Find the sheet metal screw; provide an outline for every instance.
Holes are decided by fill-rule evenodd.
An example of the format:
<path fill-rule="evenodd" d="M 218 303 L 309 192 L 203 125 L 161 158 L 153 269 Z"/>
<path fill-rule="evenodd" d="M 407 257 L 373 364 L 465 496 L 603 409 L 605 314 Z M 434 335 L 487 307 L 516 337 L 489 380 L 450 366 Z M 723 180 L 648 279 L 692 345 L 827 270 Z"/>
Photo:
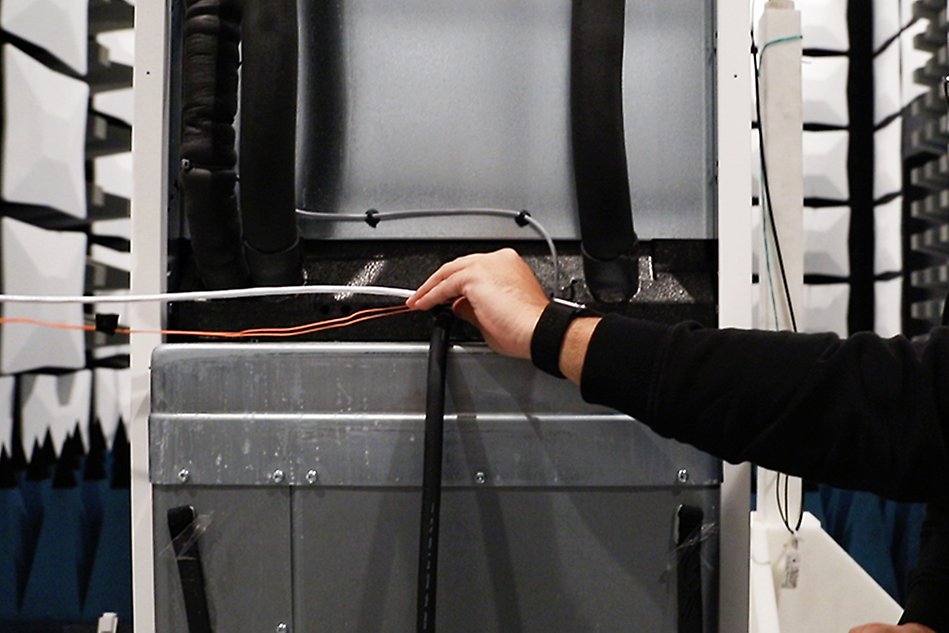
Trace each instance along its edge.
<path fill-rule="evenodd" d="M 486 474 L 482 471 L 475 472 L 475 482 L 478 484 L 484 484 L 487 480 Z"/>
<path fill-rule="evenodd" d="M 684 484 L 688 482 L 690 477 L 688 470 L 684 469 L 680 469 L 677 473 L 677 482 Z"/>
<path fill-rule="evenodd" d="M 315 469 L 311 469 L 306 472 L 305 479 L 308 484 L 316 484 L 318 481 L 318 474 Z"/>
<path fill-rule="evenodd" d="M 271 477 L 273 482 L 278 484 L 282 483 L 285 479 L 285 472 L 281 469 L 275 469 L 273 472 Z"/>
<path fill-rule="evenodd" d="M 277 624 L 276 631 L 278 633 L 287 633 L 288 629 L 287 623 L 281 622 Z"/>
<path fill-rule="evenodd" d="M 186 483 L 191 479 L 191 474 L 189 470 L 185 468 L 179 470 L 177 476 L 178 480 L 182 483 Z"/>

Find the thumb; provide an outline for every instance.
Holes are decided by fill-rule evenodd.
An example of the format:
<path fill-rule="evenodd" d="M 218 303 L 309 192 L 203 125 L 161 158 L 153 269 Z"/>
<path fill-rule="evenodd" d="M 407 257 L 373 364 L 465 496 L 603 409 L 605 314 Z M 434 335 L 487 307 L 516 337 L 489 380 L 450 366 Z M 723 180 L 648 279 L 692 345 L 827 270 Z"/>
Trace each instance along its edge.
<path fill-rule="evenodd" d="M 463 297 L 459 297 L 452 303 L 452 310 L 457 317 L 475 326 L 480 330 L 480 326 L 473 308 L 467 298 Z"/>

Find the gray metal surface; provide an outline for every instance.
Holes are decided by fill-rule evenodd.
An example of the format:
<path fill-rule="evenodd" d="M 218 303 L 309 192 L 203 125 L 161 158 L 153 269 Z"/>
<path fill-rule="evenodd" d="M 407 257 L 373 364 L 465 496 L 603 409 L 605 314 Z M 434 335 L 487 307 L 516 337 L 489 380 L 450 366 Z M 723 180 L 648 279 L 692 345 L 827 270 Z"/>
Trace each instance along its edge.
<path fill-rule="evenodd" d="M 425 395 L 425 345 L 353 344 L 223 345 L 164 346 L 155 352 L 152 371 L 153 403 L 150 421 L 150 477 L 155 484 L 376 486 L 420 486 Z M 445 440 L 444 481 L 447 486 L 470 486 L 480 472 L 487 486 L 634 486 L 715 485 L 720 479 L 718 461 L 690 447 L 661 438 L 629 418 L 583 402 L 576 387 L 537 371 L 528 363 L 503 358 L 481 347 L 454 347 L 449 357 Z M 690 475 L 684 483 L 677 475 L 684 468 Z M 316 471 L 316 481 L 307 481 L 309 472 Z M 185 482 L 179 476 L 183 468 L 189 472 Z"/>
<path fill-rule="evenodd" d="M 452 633 L 586 633 L 675 632 L 676 627 L 676 555 L 672 547 L 673 518 L 679 503 L 708 508 L 716 503 L 717 489 L 692 489 L 673 495 L 667 490 L 592 489 L 526 490 L 484 488 L 446 491 L 442 498 L 437 630 Z M 297 488 L 294 493 L 294 600 L 296 631 L 345 633 L 382 632 L 402 633 L 414 630 L 419 504 L 418 490 L 313 490 Z M 717 569 L 717 536 L 711 533 L 702 554 L 705 571 Z M 702 581 L 712 590 L 710 573 Z M 707 633 L 716 629 L 707 623 Z"/>
<path fill-rule="evenodd" d="M 338 171 L 329 179 L 306 162 L 298 167 L 298 204 L 309 210 L 354 212 L 422 208 L 492 207 L 530 210 L 558 239 L 579 237 L 570 142 L 569 93 L 570 0 L 409 0 L 393 3 L 370 0 L 337 1 L 342 53 L 341 85 L 333 98 L 340 100 Z M 711 238 L 714 209 L 713 84 L 713 0 L 634 0 L 627 3 L 624 73 L 625 122 L 631 194 L 637 232 L 644 238 Z M 536 238 L 503 219 L 412 220 L 386 223 L 371 231 L 365 224 L 328 225 L 305 222 L 308 236 L 362 239 L 425 238 Z M 302 76 L 307 77 L 307 67 L 326 60 L 303 57 Z M 303 25 L 303 40 L 321 38 Z M 315 98 L 325 99 L 326 86 L 320 86 Z M 323 135 L 327 130 L 314 124 L 312 134 Z M 301 112 L 311 108 L 304 97 Z"/>
<path fill-rule="evenodd" d="M 155 351 L 152 364 L 151 471 L 154 495 L 157 631 L 163 633 L 185 630 L 181 589 L 165 523 L 168 508 L 189 503 L 201 517 L 200 544 L 214 631 L 274 630 L 283 621 L 293 633 L 393 632 L 413 630 L 418 547 L 421 451 L 427 346 L 412 344 L 313 344 L 275 345 L 207 344 L 162 346 Z M 718 462 L 686 446 L 662 439 L 631 419 L 584 403 L 573 385 L 538 372 L 528 363 L 506 359 L 478 346 L 450 350 L 441 527 L 438 626 L 443 631 L 558 633 L 676 631 L 676 551 L 672 539 L 677 508 L 684 503 L 701 509 L 705 517 L 701 548 L 706 630 L 712 633 L 717 571 Z"/>
<path fill-rule="evenodd" d="M 213 631 L 220 633 L 252 631 L 273 632 L 279 621 L 289 622 L 292 616 L 291 532 L 290 491 L 286 489 L 198 488 L 179 486 L 174 488 L 158 487 L 153 488 L 154 552 L 156 611 L 155 630 L 161 633 L 180 633 L 188 631 L 181 583 L 167 525 L 167 510 L 182 505 L 193 505 L 198 517 L 199 546 Z"/>

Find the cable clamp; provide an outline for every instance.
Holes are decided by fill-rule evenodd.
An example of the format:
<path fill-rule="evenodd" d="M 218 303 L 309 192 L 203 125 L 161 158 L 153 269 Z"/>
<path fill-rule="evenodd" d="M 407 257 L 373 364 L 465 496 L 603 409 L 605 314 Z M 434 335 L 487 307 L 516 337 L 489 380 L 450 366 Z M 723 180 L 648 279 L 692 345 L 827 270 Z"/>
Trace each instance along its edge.
<path fill-rule="evenodd" d="M 97 313 L 95 316 L 95 331 L 104 333 L 110 336 L 115 335 L 119 320 L 119 315 L 106 313 L 104 314 Z"/>
<path fill-rule="evenodd" d="M 514 219 L 518 226 L 523 227 L 527 227 L 530 222 L 526 219 L 532 215 L 526 210 L 521 210 Z"/>
<path fill-rule="evenodd" d="M 365 222 L 372 228 L 376 228 L 378 225 L 381 219 L 379 216 L 379 211 L 375 209 L 370 209 L 365 212 Z"/>

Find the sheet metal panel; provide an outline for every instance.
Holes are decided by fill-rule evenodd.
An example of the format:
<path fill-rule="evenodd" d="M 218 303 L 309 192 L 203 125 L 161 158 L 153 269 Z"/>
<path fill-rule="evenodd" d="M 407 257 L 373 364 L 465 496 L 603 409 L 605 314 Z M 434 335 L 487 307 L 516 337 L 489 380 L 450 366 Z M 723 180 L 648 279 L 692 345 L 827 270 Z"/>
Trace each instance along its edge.
<path fill-rule="evenodd" d="M 150 422 L 150 474 L 155 484 L 177 484 L 184 469 L 189 483 L 199 485 L 312 485 L 314 479 L 329 486 L 419 486 L 421 479 L 426 347 L 418 345 L 325 344 L 239 345 L 164 346 L 155 352 L 153 366 L 153 407 Z M 480 347 L 456 348 L 449 354 L 444 484 L 468 485 L 480 474 L 489 486 L 636 486 L 711 485 L 720 481 L 720 462 L 690 447 L 661 438 L 628 417 L 584 403 L 573 385 L 538 372 L 528 363 L 506 359 Z"/>
<path fill-rule="evenodd" d="M 188 503 L 202 518 L 200 541 L 214 630 L 275 630 L 282 621 L 294 632 L 401 632 L 412 629 L 418 541 L 426 346 L 411 344 L 315 344 L 248 344 L 166 345 L 155 351 L 152 364 L 151 467 L 154 501 L 157 626 L 159 633 L 183 630 L 181 590 L 164 522 L 168 507 Z M 676 630 L 676 549 L 673 540 L 677 509 L 684 504 L 701 509 L 706 521 L 700 534 L 706 630 L 713 633 L 717 582 L 719 462 L 693 449 L 658 437 L 630 418 L 582 402 L 575 386 L 540 373 L 528 363 L 503 358 L 482 347 L 454 347 L 449 356 L 449 414 L 446 426 L 438 626 L 448 631 L 572 633 L 578 631 Z"/>
<path fill-rule="evenodd" d="M 308 210 L 354 212 L 422 208 L 495 207 L 530 210 L 558 239 L 579 238 L 570 143 L 569 72 L 571 5 L 568 0 L 510 0 L 486 2 L 463 0 L 404 0 L 394 4 L 372 0 L 340 0 L 315 6 L 302 0 L 300 112 L 297 206 Z M 712 0 L 639 0 L 626 5 L 623 97 L 630 187 L 636 230 L 642 238 L 707 238 L 713 235 L 714 158 L 713 133 L 714 85 L 713 4 Z M 413 220 L 385 223 L 371 231 L 364 223 L 335 225 L 304 222 L 304 230 L 310 236 L 362 239 L 436 238 L 535 239 L 505 219 L 459 218 L 446 221 Z"/>

